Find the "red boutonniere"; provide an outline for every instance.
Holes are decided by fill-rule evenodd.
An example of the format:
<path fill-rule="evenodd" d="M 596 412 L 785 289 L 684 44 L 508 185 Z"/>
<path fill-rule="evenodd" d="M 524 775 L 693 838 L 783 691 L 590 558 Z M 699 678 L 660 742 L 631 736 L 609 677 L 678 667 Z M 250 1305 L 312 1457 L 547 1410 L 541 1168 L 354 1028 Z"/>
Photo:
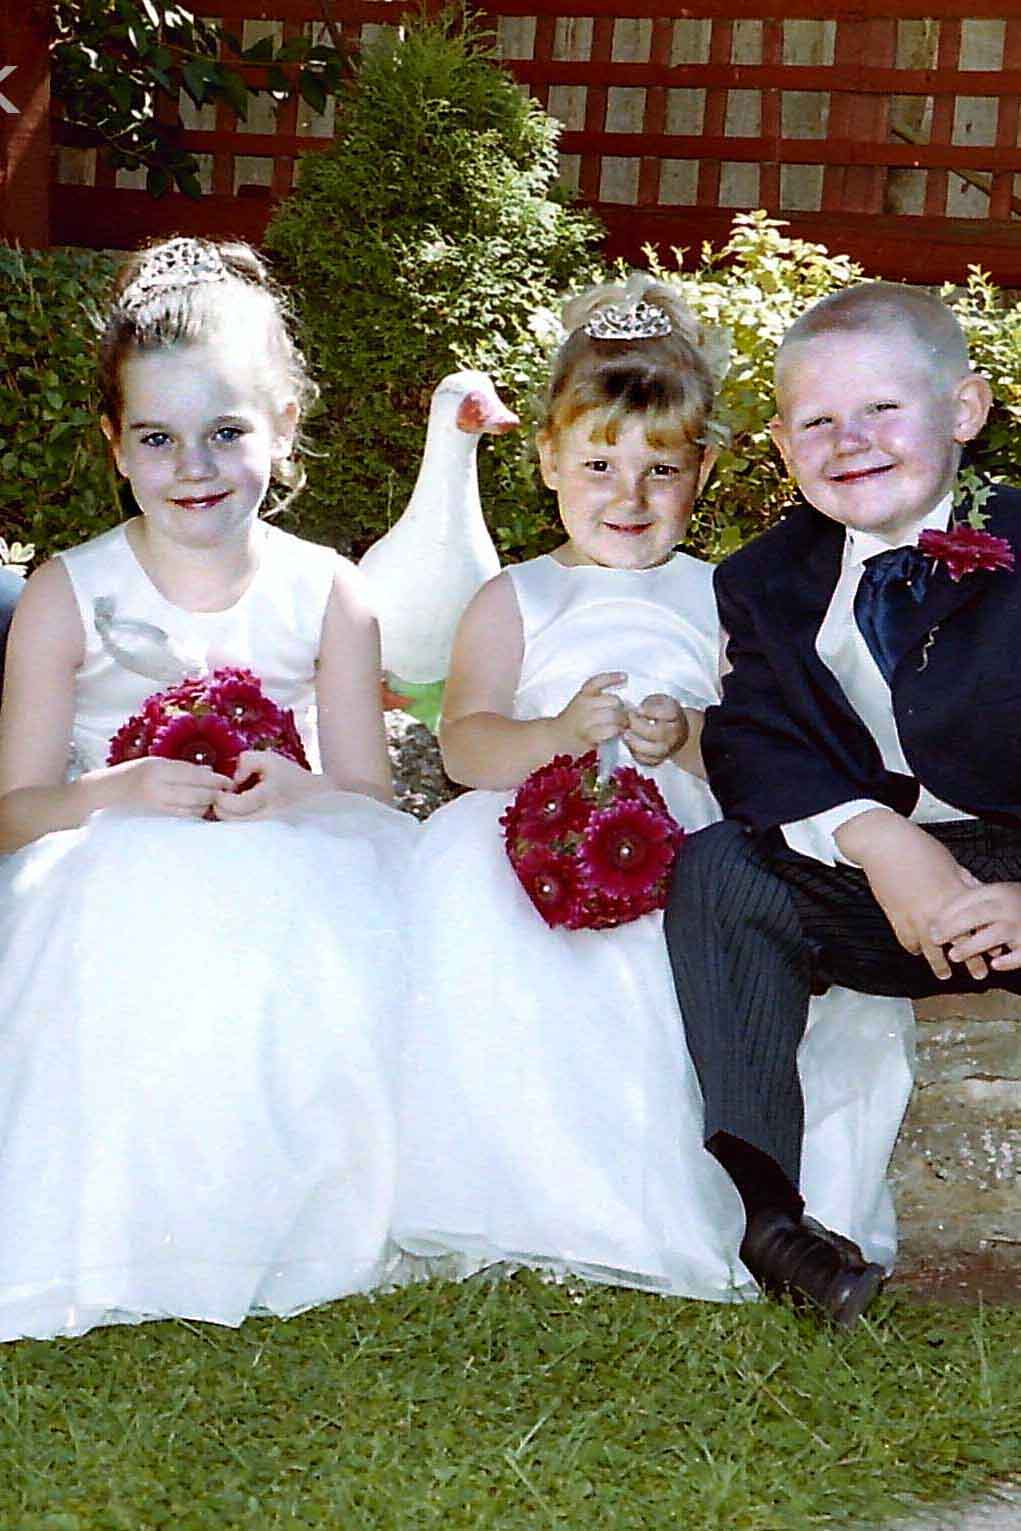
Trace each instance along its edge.
<path fill-rule="evenodd" d="M 1013 571 L 1015 563 L 1014 551 L 1007 539 L 995 536 L 983 530 L 988 517 L 981 508 L 992 491 L 992 486 L 982 482 L 973 470 L 966 469 L 960 475 L 954 498 L 954 509 L 968 505 L 966 519 L 953 521 L 947 532 L 925 530 L 919 536 L 918 547 L 921 552 L 946 565 L 950 578 L 957 583 L 963 576 L 983 569 Z"/>

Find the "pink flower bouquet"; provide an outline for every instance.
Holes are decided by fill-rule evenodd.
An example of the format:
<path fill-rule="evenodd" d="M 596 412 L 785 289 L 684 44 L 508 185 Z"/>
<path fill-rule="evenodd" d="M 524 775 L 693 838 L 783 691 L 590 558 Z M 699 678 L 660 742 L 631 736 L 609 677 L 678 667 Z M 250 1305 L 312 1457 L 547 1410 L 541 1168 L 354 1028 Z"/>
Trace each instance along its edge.
<path fill-rule="evenodd" d="M 146 699 L 140 712 L 132 716 L 113 737 L 107 759 L 108 766 L 147 756 L 161 756 L 210 766 L 216 772 L 233 777 L 240 754 L 246 750 L 273 750 L 305 768 L 310 768 L 291 710 L 281 708 L 263 693 L 260 680 L 248 670 L 222 666 L 203 678 L 186 680 Z"/>
<path fill-rule="evenodd" d="M 617 767 L 606 780 L 599 780 L 595 750 L 581 757 L 558 756 L 528 777 L 501 818 L 508 857 L 523 888 L 548 925 L 593 929 L 613 927 L 664 906 L 670 873 L 684 833 L 672 817 L 655 782 L 632 767 Z"/>

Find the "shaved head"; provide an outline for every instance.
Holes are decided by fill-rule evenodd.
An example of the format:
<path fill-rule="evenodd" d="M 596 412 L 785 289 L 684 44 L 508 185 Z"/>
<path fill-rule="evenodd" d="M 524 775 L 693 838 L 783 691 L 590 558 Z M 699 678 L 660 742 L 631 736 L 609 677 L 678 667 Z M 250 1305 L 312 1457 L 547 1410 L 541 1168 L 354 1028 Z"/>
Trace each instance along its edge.
<path fill-rule="evenodd" d="M 785 377 L 789 374 L 802 347 L 817 337 L 837 334 L 890 335 L 894 342 L 900 337 L 910 340 L 924 365 L 931 369 L 935 377 L 951 385 L 971 371 L 965 337 L 955 316 L 940 299 L 922 289 L 891 282 L 875 281 L 838 291 L 813 304 L 790 326 L 776 354 L 775 381 L 781 408 Z"/>

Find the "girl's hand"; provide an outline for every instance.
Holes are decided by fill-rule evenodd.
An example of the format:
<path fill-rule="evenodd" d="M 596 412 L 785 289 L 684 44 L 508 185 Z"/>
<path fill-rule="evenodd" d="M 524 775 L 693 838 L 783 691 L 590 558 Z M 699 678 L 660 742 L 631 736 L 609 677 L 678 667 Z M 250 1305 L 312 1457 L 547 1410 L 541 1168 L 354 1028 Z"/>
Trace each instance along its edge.
<path fill-rule="evenodd" d="M 215 772 L 210 767 L 161 757 L 146 757 L 121 763 L 82 780 L 95 782 L 99 789 L 96 794 L 96 807 L 117 805 L 134 806 L 172 816 L 202 818 L 221 792 L 234 786 L 230 778 Z"/>
<path fill-rule="evenodd" d="M 225 821 L 268 817 L 281 808 L 328 789 L 329 784 L 324 777 L 312 773 L 284 756 L 268 750 L 248 750 L 239 755 L 234 780 L 226 782 L 225 790 L 218 791 L 213 800 L 213 808 L 216 818 Z M 257 779 L 255 785 L 241 792 L 238 788 L 253 777 Z"/>
<path fill-rule="evenodd" d="M 607 689 L 622 684 L 628 679 L 625 672 L 602 672 L 586 680 L 572 699 L 554 720 L 557 739 L 557 753 L 583 754 L 592 748 L 623 733 L 628 723 L 628 711 L 617 695 Z"/>
<path fill-rule="evenodd" d="M 656 693 L 645 697 L 636 710 L 628 710 L 628 725 L 623 737 L 634 759 L 642 766 L 656 767 L 683 747 L 689 736 L 689 723 L 683 707 L 671 696 Z"/>

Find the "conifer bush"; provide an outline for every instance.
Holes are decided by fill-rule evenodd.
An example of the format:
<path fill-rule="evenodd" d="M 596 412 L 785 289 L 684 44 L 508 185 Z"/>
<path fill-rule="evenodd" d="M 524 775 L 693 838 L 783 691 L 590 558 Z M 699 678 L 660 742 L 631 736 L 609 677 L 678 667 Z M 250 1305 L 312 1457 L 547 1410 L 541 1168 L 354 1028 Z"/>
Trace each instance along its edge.
<path fill-rule="evenodd" d="M 561 292 L 596 279 L 597 226 L 556 192 L 558 126 L 496 63 L 477 28 L 449 16 L 416 22 L 364 51 L 338 115 L 338 138 L 329 150 L 302 160 L 297 188 L 276 212 L 265 238 L 278 275 L 291 287 L 308 360 L 323 396 L 307 428 L 309 483 L 296 505 L 297 531 L 359 553 L 400 515 L 414 485 L 431 392 L 443 375 L 466 366 L 489 371 L 506 402 L 527 418 L 524 430 L 487 444 L 480 456 L 482 499 L 495 539 L 505 557 L 527 556 L 548 543 L 555 518 L 552 501 L 533 471 L 527 420 L 531 399 L 544 382 L 549 357 L 533 321 L 537 310 L 557 306 Z"/>

